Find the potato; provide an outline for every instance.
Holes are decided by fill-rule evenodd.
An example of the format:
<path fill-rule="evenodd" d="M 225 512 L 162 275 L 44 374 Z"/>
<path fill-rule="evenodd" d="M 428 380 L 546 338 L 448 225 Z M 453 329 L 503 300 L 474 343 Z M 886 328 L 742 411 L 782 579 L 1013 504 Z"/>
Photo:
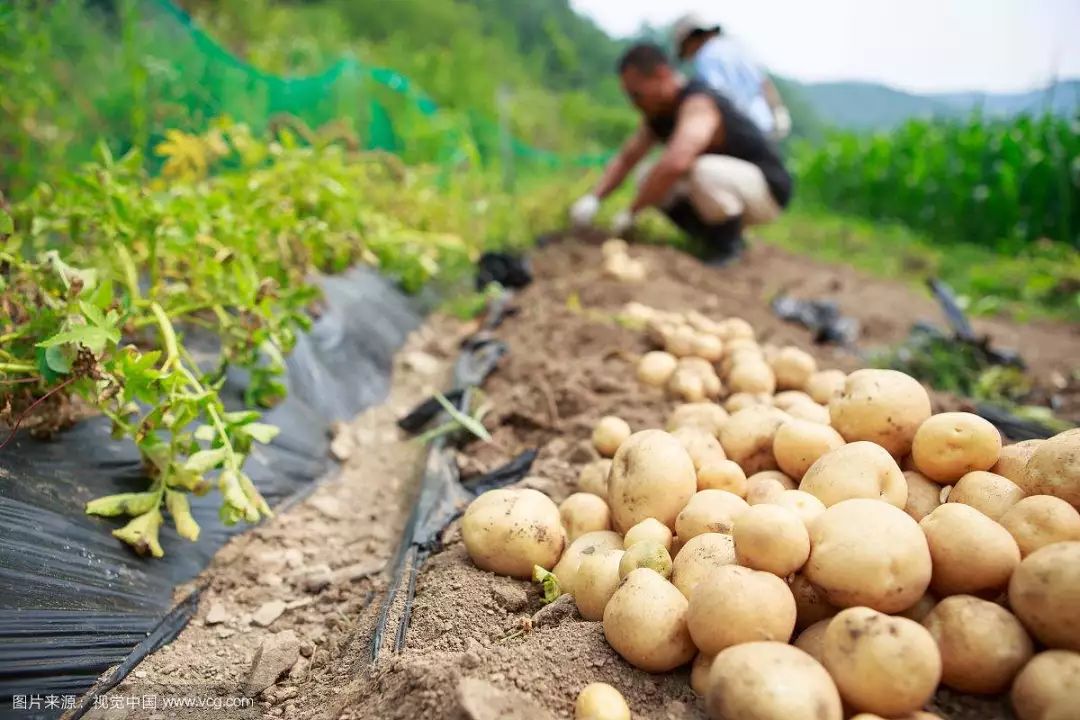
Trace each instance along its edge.
<path fill-rule="evenodd" d="M 794 418 L 783 423 L 777 430 L 773 440 L 773 452 L 780 469 L 792 478 L 801 479 L 812 464 L 823 455 L 844 445 L 844 439 L 832 427 L 816 422 Z"/>
<path fill-rule="evenodd" d="M 833 398 L 838 397 L 842 394 L 847 376 L 843 371 L 834 369 L 815 372 L 809 377 L 804 388 L 805 392 L 817 403 L 824 405 L 829 404 Z"/>
<path fill-rule="evenodd" d="M 1032 553 L 1019 564 L 1009 583 L 1009 602 L 1013 611 L 1036 638 L 1048 647 L 1080 651 L 1080 542 L 1073 541 L 1048 545 Z"/>
<path fill-rule="evenodd" d="M 726 459 L 722 446 L 715 435 L 699 427 L 682 427 L 670 433 L 681 444 L 690 456 L 696 472 L 707 463 Z"/>
<path fill-rule="evenodd" d="M 1059 497 L 1080 510 L 1080 429 L 1074 429 L 1059 434 L 1045 441 L 1034 450 L 1026 466 L 1022 478 L 1018 483 L 1028 495 L 1043 494 Z"/>
<path fill-rule="evenodd" d="M 594 446 L 601 456 L 610 458 L 615 454 L 621 444 L 631 436 L 631 430 L 628 424 L 620 418 L 608 415 L 601 418 L 593 431 L 592 440 Z"/>
<path fill-rule="evenodd" d="M 828 408 L 811 401 L 806 402 L 798 402 L 789 406 L 786 411 L 793 418 L 804 420 L 818 424 L 828 426 L 831 420 Z"/>
<path fill-rule="evenodd" d="M 823 662 L 824 652 L 823 654 L 825 633 L 831 621 L 831 617 L 817 622 L 811 625 L 801 632 L 793 644 L 797 647 L 805 652 L 819 662 Z"/>
<path fill-rule="evenodd" d="M 654 346 L 660 348 L 666 347 L 668 338 L 676 331 L 680 323 L 665 315 L 657 315 L 647 320 L 645 327 L 645 334 L 648 341 Z"/>
<path fill-rule="evenodd" d="M 716 362 L 722 359 L 723 353 L 723 344 L 721 340 L 714 335 L 699 331 L 695 335 L 693 343 L 693 355 L 711 362 Z"/>
<path fill-rule="evenodd" d="M 823 664 L 836 683 L 843 699 L 854 709 L 892 717 L 921 709 L 934 693 L 942 673 L 942 660 L 934 639 L 924 627 L 906 618 L 888 616 L 866 607 L 854 607 L 842 611 L 833 618 L 825 632 L 823 647 Z"/>
<path fill-rule="evenodd" d="M 687 618 L 688 628 L 694 643 L 701 652 L 715 654 L 733 645 L 760 640 L 772 640 L 787 642 L 793 633 L 796 617 L 795 601 L 786 583 L 772 574 L 734 565 L 720 567 L 694 587 L 690 594 Z"/>
<path fill-rule="evenodd" d="M 1007 478 L 1021 486 L 1025 467 L 1032 454 L 1046 440 L 1038 439 L 1031 439 L 1004 446 L 999 454 L 998 461 L 989 471 Z"/>
<path fill-rule="evenodd" d="M 670 432 L 687 427 L 694 427 L 699 428 L 718 438 L 721 429 L 729 417 L 728 412 L 718 404 L 710 402 L 702 402 L 700 403 L 685 403 L 676 407 L 668 417 L 665 428 Z"/>
<path fill-rule="evenodd" d="M 697 487 L 699 491 L 711 489 L 728 491 L 741 497 L 745 497 L 747 490 L 747 478 L 741 467 L 735 462 L 730 460 L 713 458 L 702 465 L 697 472 Z"/>
<path fill-rule="evenodd" d="M 573 594 L 574 586 L 581 560 L 587 556 L 600 553 L 607 550 L 622 549 L 622 538 L 616 533 L 612 531 L 596 531 L 582 535 L 568 545 L 565 551 L 552 571 L 556 576 L 563 592 Z"/>
<path fill-rule="evenodd" d="M 631 720 L 631 714 L 628 706 L 622 694 L 615 688 L 608 684 L 594 681 L 581 690 L 575 702 L 575 720 Z"/>
<path fill-rule="evenodd" d="M 697 333 L 693 329 L 686 325 L 679 325 L 665 336 L 664 349 L 671 354 L 679 358 L 686 357 L 692 355 L 694 350 L 694 343 Z"/>
<path fill-rule="evenodd" d="M 706 533 L 697 536 L 686 542 L 674 557 L 671 581 L 680 592 L 688 598 L 696 585 L 704 579 L 713 575 L 721 567 L 737 564 L 733 538 L 729 535 L 717 533 Z"/>
<path fill-rule="evenodd" d="M 975 508 L 996 521 L 1010 508 L 1024 496 L 1024 491 L 1017 485 L 1003 476 L 984 471 L 972 471 L 962 476 L 952 488 L 948 496 L 947 503 L 959 502 Z"/>
<path fill-rule="evenodd" d="M 987 470 L 996 463 L 1002 446 L 1001 434 L 990 422 L 972 413 L 949 412 L 935 415 L 924 422 L 916 433 L 912 447 L 912 457 L 918 470 L 928 478 L 942 484 L 953 484 L 964 475 L 975 470 Z"/>
<path fill-rule="evenodd" d="M 1080 653 L 1058 650 L 1048 650 L 1035 655 L 1017 676 L 1011 690 L 1011 702 L 1019 720 L 1064 720 L 1076 715 L 1062 714 L 1051 716 L 1052 712 L 1061 713 L 1062 707 L 1074 713 L 1080 702 Z"/>
<path fill-rule="evenodd" d="M 611 468 L 611 459 L 604 458 L 586 464 L 580 469 L 577 486 L 580 492 L 590 493 L 606 500 L 608 476 Z"/>
<path fill-rule="evenodd" d="M 913 605 L 925 593 L 931 578 L 931 559 L 926 538 L 912 518 L 894 506 L 876 500 L 854 499 L 841 502 L 827 509 L 810 527 L 811 553 L 803 572 L 807 579 L 821 589 L 830 603 L 838 607 L 866 606 L 884 612 L 899 612 Z"/>
<path fill-rule="evenodd" d="M 932 589 L 940 597 L 957 594 L 990 594 L 1004 589 L 1020 560 L 1019 548 L 1008 531 L 974 508 L 958 503 L 947 503 L 940 506 L 921 520 L 919 524 L 926 536 L 933 563 Z"/>
<path fill-rule="evenodd" d="M 919 521 L 941 504 L 940 498 L 942 487 L 927 478 L 917 471 L 908 470 L 903 472 L 908 490 L 908 496 L 904 509 L 914 520 Z"/>
<path fill-rule="evenodd" d="M 776 431 L 790 417 L 781 411 L 771 407 L 761 406 L 753 406 L 734 413 L 721 430 L 720 441 L 727 458 L 737 462 L 748 475 L 764 470 L 776 469 L 778 467 L 773 452 L 773 441 Z"/>
<path fill-rule="evenodd" d="M 574 493 L 568 497 L 559 506 L 559 511 L 562 524 L 566 532 L 567 540 L 571 542 L 587 532 L 606 530 L 611 530 L 610 511 L 606 502 L 595 494 L 587 493 Z"/>
<path fill-rule="evenodd" d="M 677 366 L 677 360 L 674 355 L 663 351 L 652 351 L 644 354 L 637 364 L 637 378 L 641 383 L 655 387 L 663 387 L 669 381 Z"/>
<path fill-rule="evenodd" d="M 903 611 L 895 614 L 921 623 L 925 617 L 929 614 L 938 603 L 938 599 L 930 593 L 925 593 L 915 604 Z"/>
<path fill-rule="evenodd" d="M 806 385 L 809 379 L 817 369 L 816 360 L 808 353 L 794 346 L 788 346 L 779 350 L 775 358 L 770 364 L 775 375 L 777 388 L 782 390 L 789 389 L 802 390 Z"/>
<path fill-rule="evenodd" d="M 922 621 L 938 646 L 942 663 L 942 683 L 961 692 L 977 694 L 998 694 L 1008 689 L 1017 674 L 1033 655 L 1033 644 L 1020 622 L 1009 612 L 997 604 L 967 595 L 956 595 L 944 599 L 933 608 Z"/>
<path fill-rule="evenodd" d="M 676 516 L 696 491 L 697 481 L 692 459 L 676 438 L 661 430 L 645 430 L 630 436 L 619 448 L 614 457 L 608 483 L 608 501 L 615 529 L 622 532 L 648 517 L 655 518 L 674 529 Z"/>
<path fill-rule="evenodd" d="M 462 537 L 469 556 L 478 567 L 498 574 L 527 579 L 532 577 L 534 564 L 549 570 L 555 565 L 563 551 L 566 541 L 557 506 L 543 493 L 529 489 L 520 490 L 498 489 L 482 493 L 466 508 L 461 524 Z"/>
<path fill-rule="evenodd" d="M 775 502 L 785 490 L 797 489 L 798 483 L 779 471 L 775 470 L 765 470 L 750 475 L 747 480 L 747 489 L 746 500 L 751 505 Z"/>
<path fill-rule="evenodd" d="M 774 406 L 782 410 L 786 411 L 791 407 L 797 404 L 804 403 L 814 403 L 808 394 L 799 390 L 785 390 L 775 394 L 773 401 Z"/>
<path fill-rule="evenodd" d="M 840 610 L 829 603 L 823 591 L 808 580 L 803 573 L 797 573 L 790 578 L 789 585 L 796 602 L 797 611 L 796 630 L 802 630 L 813 624 L 831 618 Z"/>
<path fill-rule="evenodd" d="M 690 683 L 691 687 L 696 694 L 702 696 L 707 695 L 709 673 L 715 656 L 699 652 L 692 663 L 690 677 Z"/>
<path fill-rule="evenodd" d="M 800 649 L 778 642 L 751 642 L 728 648 L 714 659 L 709 675 L 706 705 L 710 718 L 715 720 L 792 720 L 804 718 L 818 720 L 840 720 L 844 717 L 836 685 L 821 664 Z"/>
<path fill-rule="evenodd" d="M 620 314 L 624 317 L 636 322 L 645 323 L 652 319 L 660 317 L 660 312 L 656 309 L 638 302 L 632 301 L 625 304 L 622 309 Z"/>
<path fill-rule="evenodd" d="M 799 489 L 815 496 L 828 507 L 844 500 L 856 498 L 879 499 L 901 509 L 905 507 L 907 500 L 907 481 L 893 457 L 881 447 L 871 442 L 856 441 L 823 454 L 807 469 L 800 482 Z"/>
<path fill-rule="evenodd" d="M 716 533 L 731 534 L 734 522 L 737 517 L 748 510 L 749 506 L 745 500 L 730 492 L 719 490 L 704 490 L 694 494 L 676 518 L 675 523 L 676 534 L 684 543 L 700 534 L 707 533 Z"/>
<path fill-rule="evenodd" d="M 825 511 L 825 505 L 814 496 L 799 490 L 785 490 L 771 500 L 768 504 L 776 505 L 793 511 L 800 519 L 808 530 L 813 521 Z"/>
<path fill-rule="evenodd" d="M 810 542 L 808 532 L 801 518 L 793 511 L 777 505 L 761 504 L 750 508 L 735 518 L 732 535 L 735 541 L 736 557 L 739 564 L 756 570 L 768 572 L 781 577 L 786 577 L 800 569 L 808 559 L 810 551 Z"/>
<path fill-rule="evenodd" d="M 766 394 L 759 394 L 744 392 L 736 392 L 728 397 L 724 402 L 724 408 L 728 413 L 733 414 L 738 411 L 755 405 L 772 405 L 771 396 Z"/>
<path fill-rule="evenodd" d="M 686 368 L 678 368 L 671 376 L 667 385 L 667 389 L 670 394 L 687 403 L 695 403 L 704 402 L 710 395 L 707 389 L 705 379 L 696 371 Z"/>
<path fill-rule="evenodd" d="M 763 361 L 746 360 L 735 363 L 726 377 L 728 387 L 733 392 L 762 393 L 772 394 L 776 388 L 776 380 L 772 369 Z"/>
<path fill-rule="evenodd" d="M 719 337 L 722 332 L 722 326 L 717 322 L 697 311 L 690 310 L 685 313 L 685 319 L 687 323 L 697 331 Z"/>
<path fill-rule="evenodd" d="M 687 627 L 688 601 L 675 587 L 653 570 L 642 568 L 630 572 L 606 605 L 603 618 L 604 634 L 611 647 L 630 664 L 645 671 L 656 673 L 669 671 L 690 661 L 696 652 Z"/>
<path fill-rule="evenodd" d="M 721 339 L 730 340 L 742 339 L 753 340 L 755 333 L 753 327 L 744 319 L 737 317 L 730 317 L 718 322 Z"/>
<path fill-rule="evenodd" d="M 652 569 L 666 579 L 670 578 L 672 571 L 672 560 L 667 548 L 660 543 L 649 541 L 643 541 L 634 544 L 627 549 L 620 562 L 618 569 L 618 576 L 620 580 L 624 578 L 635 569 L 642 568 Z"/>
<path fill-rule="evenodd" d="M 1080 541 L 1080 513 L 1067 502 L 1059 498 L 1047 495 L 1035 495 L 1021 499 L 1004 513 L 998 521 L 1013 537 L 1019 547 L 1023 558 L 1042 547 L 1059 542 Z"/>
<path fill-rule="evenodd" d="M 851 716 L 850 720 L 941 720 L 940 716 L 924 711 L 917 711 L 897 717 L 887 718 L 871 713 L 861 713 Z"/>
<path fill-rule="evenodd" d="M 640 542 L 653 542 L 661 545 L 670 552 L 672 546 L 673 534 L 669 527 L 654 518 L 646 518 L 629 529 L 623 537 L 623 547 L 627 549 Z"/>
<path fill-rule="evenodd" d="M 605 550 L 600 552 L 582 556 L 575 578 L 573 596 L 579 612 L 585 620 L 598 621 L 602 619 L 605 606 L 617 588 L 621 579 L 619 571 L 621 560 L 626 553 L 621 550 Z"/>
<path fill-rule="evenodd" d="M 864 440 L 879 444 L 895 457 L 901 457 L 910 451 L 917 428 L 931 415 L 931 405 L 927 392 L 917 380 L 901 372 L 883 369 L 860 369 L 847 376 L 842 394 L 829 402 L 831 424 L 849 442 Z"/>
<path fill-rule="evenodd" d="M 626 255 L 629 249 L 629 245 L 625 240 L 618 238 L 609 238 L 603 242 L 601 246 L 602 256 L 606 258 L 619 255 Z"/>

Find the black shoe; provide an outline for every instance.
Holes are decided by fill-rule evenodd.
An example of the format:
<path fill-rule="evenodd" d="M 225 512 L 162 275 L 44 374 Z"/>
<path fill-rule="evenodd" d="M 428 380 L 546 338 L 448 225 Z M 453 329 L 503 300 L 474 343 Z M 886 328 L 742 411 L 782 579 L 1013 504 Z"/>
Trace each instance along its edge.
<path fill-rule="evenodd" d="M 698 241 L 702 247 L 700 254 L 702 261 L 709 265 L 720 266 L 730 263 L 739 257 L 745 248 L 745 244 L 742 238 L 742 217 L 737 217 L 718 224 L 709 224 L 701 218 L 687 199 L 682 199 L 664 210 L 672 222 L 688 235 Z"/>

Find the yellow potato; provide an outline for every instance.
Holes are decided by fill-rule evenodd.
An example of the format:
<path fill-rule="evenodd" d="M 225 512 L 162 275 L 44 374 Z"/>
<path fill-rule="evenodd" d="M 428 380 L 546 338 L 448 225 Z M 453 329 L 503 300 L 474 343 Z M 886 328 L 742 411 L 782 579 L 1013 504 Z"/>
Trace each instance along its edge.
<path fill-rule="evenodd" d="M 641 568 L 629 574 L 611 597 L 604 611 L 603 626 L 605 637 L 613 649 L 630 664 L 648 672 L 658 673 L 672 670 L 690 661 L 696 652 L 687 627 L 688 601 L 672 584 L 651 569 Z"/>
<path fill-rule="evenodd" d="M 797 613 L 796 629 L 802 630 L 814 624 L 832 617 L 840 610 L 829 603 L 823 591 L 808 580 L 803 573 L 797 573 L 790 578 L 789 586 L 796 601 Z"/>
<path fill-rule="evenodd" d="M 843 391 L 847 375 L 841 370 L 830 369 L 813 373 L 807 381 L 804 390 L 815 402 L 824 405 L 828 405 L 832 399 L 841 395 Z"/>
<path fill-rule="evenodd" d="M 694 494 L 676 518 L 675 523 L 676 534 L 684 543 L 700 534 L 707 533 L 716 533 L 731 534 L 734 522 L 740 515 L 749 509 L 749 505 L 743 499 L 732 493 L 720 490 L 704 490 Z"/>
<path fill-rule="evenodd" d="M 798 402 L 789 406 L 786 411 L 793 418 L 809 421 L 818 424 L 826 426 L 830 425 L 831 419 L 828 408 L 808 400 L 807 402 Z"/>
<path fill-rule="evenodd" d="M 740 565 L 784 577 L 798 571 L 807 561 L 810 551 L 810 541 L 808 532 L 801 518 L 793 511 L 777 505 L 761 504 L 749 508 L 735 518 L 732 535 L 735 541 L 736 556 Z"/>
<path fill-rule="evenodd" d="M 674 529 L 676 516 L 696 491 L 697 480 L 693 462 L 678 440 L 662 430 L 645 430 L 630 436 L 619 448 L 614 457 L 608 484 L 608 501 L 615 529 L 623 533 L 645 518 L 653 517 Z"/>
<path fill-rule="evenodd" d="M 709 673 L 715 656 L 699 652 L 695 658 L 691 667 L 690 682 L 691 687 L 696 694 L 702 696 L 707 695 Z"/>
<path fill-rule="evenodd" d="M 1045 494 L 1061 498 L 1080 510 L 1080 429 L 1074 429 L 1059 434 L 1045 441 L 1035 449 L 1025 468 L 1022 478 L 1018 483 L 1028 495 Z"/>
<path fill-rule="evenodd" d="M 904 509 L 916 521 L 920 520 L 940 505 L 941 486 L 935 483 L 916 471 L 907 470 L 903 472 L 908 490 L 908 497 Z"/>
<path fill-rule="evenodd" d="M 670 578 L 672 571 L 672 560 L 667 548 L 660 543 L 649 541 L 643 541 L 634 544 L 627 549 L 621 558 L 618 569 L 618 576 L 620 580 L 624 578 L 634 570 L 640 568 L 647 568 L 656 572 L 666 579 Z"/>
<path fill-rule="evenodd" d="M 773 404 L 778 408 L 785 411 L 792 406 L 802 403 L 812 403 L 814 402 L 807 393 L 800 390 L 785 390 L 777 393 L 773 396 Z"/>
<path fill-rule="evenodd" d="M 933 577 L 931 583 L 934 593 L 941 597 L 957 594 L 988 594 L 1004 589 L 1020 560 L 1019 548 L 1008 531 L 974 508 L 958 503 L 947 503 L 940 506 L 921 520 L 919 524 L 926 536 L 933 563 Z"/>
<path fill-rule="evenodd" d="M 823 662 L 824 654 L 824 645 L 825 633 L 831 621 L 831 617 L 817 622 L 804 629 L 798 636 L 793 645 L 802 650 L 819 662 Z"/>
<path fill-rule="evenodd" d="M 692 355 L 694 350 L 694 342 L 696 338 L 696 332 L 690 327 L 686 325 L 679 325 L 664 336 L 664 349 L 669 353 L 679 358 L 686 357 Z"/>
<path fill-rule="evenodd" d="M 711 577 L 721 567 L 737 564 L 733 540 L 730 535 L 715 533 L 706 533 L 697 536 L 686 542 L 674 557 L 671 581 L 682 594 L 688 598 L 696 585 L 707 577 Z"/>
<path fill-rule="evenodd" d="M 621 255 L 626 255 L 629 250 L 629 245 L 625 240 L 618 238 L 609 238 L 603 242 L 601 246 L 602 256 L 605 258 Z"/>
<path fill-rule="evenodd" d="M 892 456 L 881 447 L 871 442 L 857 441 L 842 446 L 819 457 L 803 475 L 799 489 L 815 496 L 828 507 L 844 500 L 858 498 L 879 499 L 899 508 L 904 508 L 907 501 L 907 483 L 902 472 Z"/>
<path fill-rule="evenodd" d="M 724 402 L 724 408 L 728 413 L 732 414 L 748 407 L 756 405 L 765 405 L 767 406 L 772 404 L 771 395 L 742 392 L 736 392 L 728 397 Z"/>
<path fill-rule="evenodd" d="M 710 718 L 716 720 L 794 720 L 804 718 L 818 720 L 840 720 L 844 717 L 837 687 L 821 664 L 800 649 L 780 642 L 751 642 L 728 648 L 714 659 L 709 675 L 706 705 Z"/>
<path fill-rule="evenodd" d="M 687 403 L 695 403 L 704 402 L 710 395 L 707 388 L 705 379 L 696 371 L 686 368 L 678 368 L 671 376 L 666 387 L 670 394 Z"/>
<path fill-rule="evenodd" d="M 1038 439 L 1032 439 L 1005 446 L 1001 450 L 997 463 L 989 470 L 994 473 L 1005 477 L 1022 486 L 1025 466 L 1033 453 L 1046 440 Z"/>
<path fill-rule="evenodd" d="M 696 472 L 706 464 L 726 459 L 723 449 L 715 435 L 699 427 L 682 427 L 671 432 L 672 436 L 681 444 L 690 456 Z"/>
<path fill-rule="evenodd" d="M 1015 539 L 1024 558 L 1040 548 L 1057 542 L 1080 541 L 1080 513 L 1067 502 L 1059 498 L 1047 495 L 1035 495 L 1021 499 L 1004 513 L 998 521 Z"/>
<path fill-rule="evenodd" d="M 613 416 L 604 416 L 597 424 L 592 435 L 592 443 L 601 456 L 609 458 L 613 456 L 621 444 L 631 436 L 631 430 L 628 424 L 620 418 Z"/>
<path fill-rule="evenodd" d="M 779 350 L 775 358 L 770 364 L 775 375 L 777 388 L 784 390 L 803 390 L 810 378 L 817 370 L 816 360 L 808 353 L 794 346 L 788 346 Z"/>
<path fill-rule="evenodd" d="M 982 512 L 995 521 L 999 520 L 1009 509 L 1024 497 L 1024 491 L 1013 482 L 1002 476 L 987 471 L 973 471 L 963 475 L 949 493 L 947 502 L 956 502 L 968 505 Z"/>
<path fill-rule="evenodd" d="M 606 550 L 622 549 L 622 539 L 619 534 L 612 531 L 596 531 L 584 534 L 568 545 L 558 562 L 551 570 L 559 582 L 562 592 L 572 594 L 574 590 L 574 585 L 582 558 L 594 554 L 600 553 Z"/>
<path fill-rule="evenodd" d="M 1080 653 L 1058 650 L 1048 650 L 1035 655 L 1019 673 L 1011 690 L 1011 702 L 1019 720 L 1070 720 L 1069 712 L 1074 713 L 1080 701 Z M 1068 712 L 1054 716 L 1050 713 L 1061 713 L 1063 709 Z"/>
<path fill-rule="evenodd" d="M 585 533 L 594 531 L 611 530 L 610 510 L 603 499 L 594 494 L 581 492 L 572 494 L 558 506 L 562 524 L 566 532 L 567 540 L 572 542 Z"/>
<path fill-rule="evenodd" d="M 740 466 L 731 460 L 713 458 L 702 465 L 697 472 L 697 487 L 699 491 L 711 489 L 728 491 L 741 497 L 745 497 L 748 489 L 747 477 Z"/>
<path fill-rule="evenodd" d="M 730 340 L 743 339 L 747 339 L 752 341 L 755 336 L 755 332 L 752 326 L 744 319 L 737 317 L 729 317 L 719 322 L 721 338 Z"/>
<path fill-rule="evenodd" d="M 604 458 L 586 464 L 581 468 L 578 479 L 578 491 L 594 494 L 604 500 L 607 496 L 607 488 L 608 476 L 611 466 L 611 459 Z"/>
<path fill-rule="evenodd" d="M 748 476 L 762 470 L 777 469 L 777 464 L 773 452 L 773 441 L 776 431 L 790 417 L 776 408 L 762 406 L 753 406 L 734 413 L 725 424 L 720 435 L 720 441 L 727 457 L 740 465 Z"/>
<path fill-rule="evenodd" d="M 627 549 L 640 542 L 653 542 L 661 545 L 670 552 L 672 547 L 673 533 L 669 527 L 654 518 L 646 518 L 629 529 L 623 537 L 623 547 Z"/>
<path fill-rule="evenodd" d="M 779 467 L 783 472 L 795 479 L 801 479 L 811 465 L 823 455 L 844 445 L 844 439 L 830 426 L 807 420 L 793 418 L 783 423 L 777 430 L 773 440 L 773 452 Z"/>
<path fill-rule="evenodd" d="M 718 404 L 710 402 L 685 403 L 676 407 L 668 417 L 665 428 L 670 432 L 686 427 L 694 427 L 701 428 L 715 437 L 719 437 L 719 433 L 729 416 L 728 412 Z"/>
<path fill-rule="evenodd" d="M 766 503 L 774 503 L 784 491 L 797 489 L 798 483 L 778 470 L 765 470 L 750 475 L 747 479 L 747 486 L 746 501 L 751 505 Z"/>
<path fill-rule="evenodd" d="M 727 376 L 727 384 L 732 392 L 761 393 L 772 394 L 776 388 L 776 380 L 772 369 L 763 360 L 743 360 L 734 364 Z"/>
<path fill-rule="evenodd" d="M 664 387 L 677 368 L 677 360 L 674 355 L 663 351 L 651 351 L 642 356 L 637 365 L 637 379 L 644 384 L 655 387 Z"/>
<path fill-rule="evenodd" d="M 930 593 L 925 593 L 915 604 L 903 611 L 895 614 L 921 623 L 926 616 L 931 612 L 938 602 L 937 598 Z"/>
<path fill-rule="evenodd" d="M 829 402 L 831 424 L 849 442 L 864 440 L 879 444 L 895 457 L 901 457 L 910 451 L 916 430 L 932 414 L 928 393 L 917 380 L 899 371 L 880 369 L 862 369 L 847 375 L 843 392 Z"/>
<path fill-rule="evenodd" d="M 1019 564 L 1009 582 L 1009 602 L 1013 611 L 1035 637 L 1045 645 L 1052 648 L 1080 651 L 1080 542 L 1062 542 L 1046 546 L 1032 553 Z"/>
<path fill-rule="evenodd" d="M 469 556 L 478 567 L 498 574 L 531 579 L 535 564 L 547 569 L 554 567 L 563 551 L 566 540 L 557 506 L 544 494 L 532 489 L 517 490 L 499 489 L 483 493 L 466 508 L 461 524 L 462 537 Z"/>
<path fill-rule="evenodd" d="M 787 642 L 793 633 L 796 617 L 795 601 L 787 584 L 773 574 L 734 565 L 718 568 L 710 577 L 703 580 L 691 591 L 687 616 L 687 625 L 695 645 L 702 653 L 715 654 L 733 645 L 759 640 L 772 640 Z"/>
<path fill-rule="evenodd" d="M 575 720 L 631 720 L 631 714 L 628 706 L 622 694 L 615 688 L 605 683 L 593 682 L 582 689 L 575 702 Z"/>
<path fill-rule="evenodd" d="M 685 319 L 688 324 L 696 330 L 700 332 L 715 336 L 719 338 L 723 330 L 722 326 L 717 322 L 699 312 L 694 310 L 690 310 L 685 313 Z"/>
<path fill-rule="evenodd" d="M 693 344 L 693 355 L 712 362 L 718 362 L 723 356 L 723 344 L 721 340 L 714 335 L 699 331 L 695 336 Z"/>
<path fill-rule="evenodd" d="M 813 521 L 817 519 L 826 509 L 825 505 L 813 495 L 799 490 L 785 490 L 768 503 L 789 509 L 799 517 L 808 530 Z"/>
<path fill-rule="evenodd" d="M 602 619 L 605 606 L 617 588 L 621 579 L 619 571 L 621 560 L 625 553 L 621 550 L 605 550 L 600 552 L 582 556 L 575 578 L 573 596 L 579 612 L 585 620 L 598 621 Z"/>
<path fill-rule="evenodd" d="M 996 463 L 1002 446 L 1001 434 L 990 422 L 972 413 L 950 412 L 932 416 L 921 425 L 915 435 L 912 447 L 912 456 L 918 470 L 928 478 L 942 484 L 953 484 L 964 475 L 975 470 L 987 470 Z"/>

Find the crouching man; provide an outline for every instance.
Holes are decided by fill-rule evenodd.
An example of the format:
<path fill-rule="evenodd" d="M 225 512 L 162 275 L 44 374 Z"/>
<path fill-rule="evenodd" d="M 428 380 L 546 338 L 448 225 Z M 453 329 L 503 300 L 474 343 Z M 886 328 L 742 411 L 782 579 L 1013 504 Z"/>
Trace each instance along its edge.
<path fill-rule="evenodd" d="M 609 163 L 595 188 L 571 207 L 571 220 L 578 225 L 587 225 L 595 215 L 603 198 L 615 190 L 658 142 L 666 146 L 654 165 L 643 168 L 636 196 L 628 209 L 617 214 L 613 229 L 618 236 L 630 229 L 638 212 L 655 205 L 686 233 L 700 239 L 707 246 L 711 261 L 720 264 L 736 258 L 743 248 L 742 228 L 775 220 L 791 198 L 792 180 L 781 159 L 778 149 L 747 116 L 738 111 L 730 100 L 699 79 L 685 79 L 668 61 L 663 51 L 654 44 L 638 44 L 628 50 L 619 61 L 618 70 L 624 91 L 643 116 L 641 125 Z"/>

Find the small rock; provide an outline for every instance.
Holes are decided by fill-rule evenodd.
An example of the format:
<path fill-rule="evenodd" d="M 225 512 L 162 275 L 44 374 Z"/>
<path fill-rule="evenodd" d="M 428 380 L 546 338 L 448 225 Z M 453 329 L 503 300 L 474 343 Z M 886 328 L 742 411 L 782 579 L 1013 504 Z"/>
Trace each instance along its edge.
<path fill-rule="evenodd" d="M 204 619 L 205 625 L 214 625 L 222 623 L 228 620 L 229 616 L 223 604 L 219 602 L 214 602 L 210 606 Z"/>
<path fill-rule="evenodd" d="M 271 686 L 284 673 L 292 668 L 299 658 L 299 641 L 293 631 L 287 630 L 266 638 L 255 654 L 244 688 L 245 694 L 250 697 L 257 695 Z"/>
<path fill-rule="evenodd" d="M 567 593 L 562 595 L 551 603 L 543 607 L 532 616 L 532 623 L 534 628 L 559 625 L 576 613 L 576 606 L 571 595 Z"/>
<path fill-rule="evenodd" d="M 380 560 L 367 560 L 347 566 L 339 569 L 333 573 L 333 582 L 338 583 L 349 582 L 378 573 L 385 565 L 384 561 Z"/>
<path fill-rule="evenodd" d="M 282 553 L 282 558 L 290 569 L 296 569 L 301 567 L 304 562 L 304 553 L 298 548 L 289 548 Z"/>
<path fill-rule="evenodd" d="M 335 434 L 330 445 L 330 452 L 336 460 L 343 462 L 350 458 L 354 453 L 356 449 L 356 443 L 353 434 L 348 426 L 342 426 Z"/>
<path fill-rule="evenodd" d="M 286 610 L 292 610 L 302 608 L 314 603 L 316 599 L 309 597 L 305 597 L 286 603 Z"/>
<path fill-rule="evenodd" d="M 221 639 L 226 639 L 236 634 L 236 631 L 233 629 L 225 627 L 218 627 L 216 633 L 217 637 Z"/>
<path fill-rule="evenodd" d="M 465 677 L 458 682 L 457 697 L 463 716 L 469 720 L 548 720 L 552 717 L 548 711 L 522 692 L 516 690 L 500 688 L 484 680 Z"/>
<path fill-rule="evenodd" d="M 143 679 L 147 677 L 147 672 L 141 669 L 134 672 L 134 676 L 139 679 Z"/>
<path fill-rule="evenodd" d="M 305 640 L 301 642 L 299 650 L 301 655 L 306 658 L 310 658 L 315 650 L 315 644 L 310 640 Z"/>
<path fill-rule="evenodd" d="M 411 369 L 419 374 L 428 376 L 433 375 L 438 372 L 440 365 L 439 361 L 431 355 L 422 351 L 412 351 L 404 354 L 402 360 L 404 367 Z"/>
<path fill-rule="evenodd" d="M 301 577 L 301 584 L 304 590 L 311 593 L 319 593 L 332 583 L 332 573 L 328 565 L 324 563 L 313 566 Z"/>
<path fill-rule="evenodd" d="M 505 584 L 501 584 L 496 586 L 492 589 L 492 593 L 498 603 L 509 612 L 517 612 L 524 609 L 528 603 L 528 598 L 525 589 L 517 585 Z"/>
<path fill-rule="evenodd" d="M 286 610 L 286 602 L 279 600 L 273 600 L 262 604 L 252 615 L 252 623 L 262 627 L 266 627 L 272 624 Z"/>
<path fill-rule="evenodd" d="M 346 514 L 344 509 L 338 499 L 328 495 L 318 495 L 310 500 L 309 504 L 325 516 L 331 519 L 340 519 L 344 518 Z"/>
<path fill-rule="evenodd" d="M 307 678 L 310 662 L 301 651 L 301 656 L 293 666 L 289 672 L 289 679 L 295 682 L 302 682 Z"/>
<path fill-rule="evenodd" d="M 283 584 L 283 580 L 281 576 L 274 573 L 265 573 L 258 576 L 257 581 L 259 584 L 271 587 L 281 586 Z"/>

